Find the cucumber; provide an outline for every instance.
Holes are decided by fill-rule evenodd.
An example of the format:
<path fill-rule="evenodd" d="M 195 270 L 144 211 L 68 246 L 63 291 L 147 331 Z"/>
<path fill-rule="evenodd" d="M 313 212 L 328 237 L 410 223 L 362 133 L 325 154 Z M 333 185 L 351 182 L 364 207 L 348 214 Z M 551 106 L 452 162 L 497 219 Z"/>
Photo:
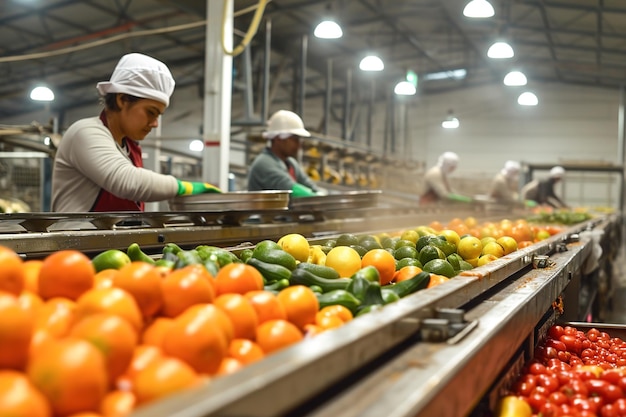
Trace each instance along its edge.
<path fill-rule="evenodd" d="M 302 285 L 309 286 L 315 285 L 320 287 L 323 292 L 327 292 L 340 289 L 345 290 L 352 281 L 350 278 L 329 279 L 318 276 L 302 268 L 297 268 L 291 273 L 291 277 L 289 280 L 291 285 Z"/>
<path fill-rule="evenodd" d="M 278 249 L 272 248 L 268 245 L 260 246 L 256 245 L 258 246 L 253 250 L 252 257 L 271 264 L 277 264 L 282 266 L 292 271 L 296 268 L 296 260 L 292 255 L 280 248 Z"/>
<path fill-rule="evenodd" d="M 128 248 L 126 252 L 131 261 L 139 261 L 149 263 L 153 265 L 155 264 L 155 260 L 150 257 L 143 252 L 140 247 L 138 243 L 132 243 Z"/>
<path fill-rule="evenodd" d="M 336 305 L 341 305 L 349 309 L 352 313 L 356 312 L 361 303 L 356 297 L 347 291 L 342 289 L 338 289 L 321 294 L 316 294 L 319 304 L 319 308 L 321 309 L 327 306 Z"/>
<path fill-rule="evenodd" d="M 314 274 L 314 275 L 328 279 L 336 279 L 341 278 L 339 274 L 335 269 L 323 265 L 319 265 L 311 263 L 306 262 L 302 262 L 296 267 L 299 268 L 304 269 Z"/>
<path fill-rule="evenodd" d="M 394 292 L 401 298 L 406 296 L 419 290 L 423 289 L 427 287 L 430 281 L 430 273 L 426 272 L 421 272 L 412 278 L 392 285 L 387 285 L 381 288 L 388 289 Z"/>
<path fill-rule="evenodd" d="M 114 269 L 118 270 L 125 265 L 131 263 L 132 259 L 125 252 L 115 249 L 110 249 L 99 254 L 92 259 L 92 265 L 94 266 L 96 273 L 106 269 Z"/>
<path fill-rule="evenodd" d="M 268 263 L 252 257 L 248 260 L 247 264 L 252 266 L 259 271 L 265 280 L 267 284 L 273 283 L 284 279 L 289 280 L 292 274 L 290 270 L 281 265 L 277 264 Z"/>
<path fill-rule="evenodd" d="M 264 290 L 273 292 L 277 293 L 286 288 L 289 286 L 289 281 L 286 279 L 280 279 L 270 284 L 264 285 Z"/>

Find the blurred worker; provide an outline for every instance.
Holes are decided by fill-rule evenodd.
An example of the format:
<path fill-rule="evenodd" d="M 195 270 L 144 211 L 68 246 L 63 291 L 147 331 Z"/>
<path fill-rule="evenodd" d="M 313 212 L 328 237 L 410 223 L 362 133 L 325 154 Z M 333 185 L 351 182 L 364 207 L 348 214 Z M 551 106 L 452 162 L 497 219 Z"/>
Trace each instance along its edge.
<path fill-rule="evenodd" d="M 512 204 L 518 202 L 519 198 L 518 194 L 520 165 L 518 161 L 508 160 L 505 163 L 503 168 L 497 173 L 493 179 L 489 193 L 489 198 L 498 202 L 503 203 Z"/>
<path fill-rule="evenodd" d="M 172 176 L 159 174 L 143 168 L 141 149 L 137 141 L 143 140 L 158 123 L 159 116 L 166 110 L 175 82 L 167 66 L 154 58 L 138 53 L 133 53 L 122 56 L 108 82 L 99 82 L 97 86 L 104 108 L 99 116 L 78 120 L 69 127 L 61 140 L 54 162 L 52 181 L 52 211 L 65 212 L 144 211 L 144 202 L 167 200 L 179 195 L 198 194 L 208 192 L 221 192 L 217 187 L 207 183 L 182 181 Z"/>
<path fill-rule="evenodd" d="M 455 201 L 470 202 L 471 198 L 454 193 L 448 182 L 448 175 L 454 171 L 458 165 L 459 159 L 458 155 L 453 152 L 446 152 L 439 156 L 437 164 L 428 170 L 424 177 L 426 187 L 426 191 L 420 196 L 420 204 L 428 204 L 440 201 Z"/>
<path fill-rule="evenodd" d="M 555 194 L 554 185 L 563 178 L 565 171 L 563 167 L 559 166 L 555 166 L 550 170 L 549 177 L 541 180 L 535 179 L 524 186 L 521 191 L 522 198 L 525 200 L 531 200 L 541 205 L 546 204 L 556 208 L 567 208 L 567 205 Z"/>
<path fill-rule="evenodd" d="M 248 176 L 248 191 L 273 190 L 291 190 L 294 197 L 318 196 L 318 189 L 314 183 L 306 174 L 296 159 L 302 137 L 310 137 L 311 135 L 304 127 L 302 119 L 295 113 L 285 110 L 279 110 L 270 117 L 266 132 L 262 135 L 267 141 L 267 145 L 255 159 L 250 168 Z"/>

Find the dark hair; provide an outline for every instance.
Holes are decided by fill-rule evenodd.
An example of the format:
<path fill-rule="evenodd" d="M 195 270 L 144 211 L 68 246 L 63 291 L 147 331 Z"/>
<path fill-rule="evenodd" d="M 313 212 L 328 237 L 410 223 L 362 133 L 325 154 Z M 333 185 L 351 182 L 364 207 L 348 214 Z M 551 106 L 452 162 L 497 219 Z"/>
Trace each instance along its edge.
<path fill-rule="evenodd" d="M 118 94 L 122 94 L 121 95 L 122 100 L 127 102 L 134 103 L 142 99 L 142 98 L 126 94 L 120 93 L 107 93 L 102 99 L 103 104 L 107 110 L 118 111 L 122 110 L 118 106 L 116 98 Z"/>

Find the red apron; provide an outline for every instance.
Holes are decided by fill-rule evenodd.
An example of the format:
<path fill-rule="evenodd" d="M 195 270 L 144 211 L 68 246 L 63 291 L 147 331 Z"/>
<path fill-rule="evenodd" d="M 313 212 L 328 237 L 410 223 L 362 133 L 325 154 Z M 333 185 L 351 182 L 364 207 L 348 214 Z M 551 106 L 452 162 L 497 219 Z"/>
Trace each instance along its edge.
<path fill-rule="evenodd" d="M 130 211 L 144 211 L 144 202 L 137 202 L 121 198 L 114 195 L 106 190 L 101 188 L 99 193 L 90 211 L 93 212 Z M 135 141 L 125 138 L 124 139 L 129 150 L 129 157 L 134 166 L 139 167 L 143 167 L 142 154 L 139 144 Z M 100 119 L 107 128 L 108 128 L 105 112 L 103 110 L 100 115 Z"/>

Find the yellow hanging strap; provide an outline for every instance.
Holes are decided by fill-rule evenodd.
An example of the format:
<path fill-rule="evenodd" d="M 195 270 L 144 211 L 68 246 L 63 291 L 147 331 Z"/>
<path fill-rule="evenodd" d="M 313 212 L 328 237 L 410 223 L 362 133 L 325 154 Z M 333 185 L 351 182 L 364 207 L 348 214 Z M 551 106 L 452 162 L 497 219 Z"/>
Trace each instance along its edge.
<path fill-rule="evenodd" d="M 222 24 L 222 48 L 225 54 L 233 56 L 236 56 L 243 52 L 256 33 L 267 3 L 272 0 L 259 0 L 257 6 L 253 19 L 241 43 L 231 51 L 227 50 L 225 43 L 225 36 L 227 16 L 227 12 L 229 9 L 231 0 L 225 0 L 224 4 Z"/>

